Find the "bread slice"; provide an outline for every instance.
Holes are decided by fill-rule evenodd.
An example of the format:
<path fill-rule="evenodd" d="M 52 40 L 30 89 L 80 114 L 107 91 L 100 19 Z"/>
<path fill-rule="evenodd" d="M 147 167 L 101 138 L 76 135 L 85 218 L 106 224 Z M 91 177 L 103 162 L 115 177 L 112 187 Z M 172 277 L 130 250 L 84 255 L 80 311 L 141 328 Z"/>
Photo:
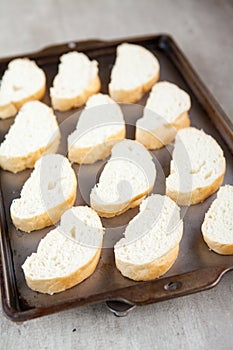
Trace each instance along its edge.
<path fill-rule="evenodd" d="M 19 229 L 26 232 L 30 232 L 34 230 L 38 230 L 56 223 L 64 212 L 73 205 L 76 198 L 76 194 L 77 182 L 75 174 L 67 158 L 58 154 L 53 154 L 51 155 L 46 155 L 41 158 L 35 163 L 35 167 L 30 176 L 22 188 L 20 198 L 14 199 L 11 205 L 10 210 L 11 217 L 14 225 Z"/>
<path fill-rule="evenodd" d="M 139 205 L 143 199 L 153 188 L 156 176 L 156 169 L 150 154 L 142 145 L 132 140 L 123 140 L 115 145 L 112 149 L 112 154 L 110 159 L 105 166 L 99 178 L 99 182 L 92 190 L 90 196 L 91 207 L 101 216 L 106 217 L 113 217 Z"/>
<path fill-rule="evenodd" d="M 63 215 L 61 219 L 61 225 L 51 231 L 40 241 L 37 252 L 28 257 L 22 266 L 27 284 L 31 289 L 42 293 L 52 294 L 60 292 L 72 287 L 80 283 L 91 275 L 95 270 L 99 260 L 101 251 L 104 230 L 99 217 L 92 209 L 86 206 L 79 206 L 68 210 Z M 67 227 L 64 223 L 70 223 L 70 218 L 73 224 Z M 89 243 L 87 246 L 86 239 Z M 82 231 L 82 237 L 80 234 Z"/>
<path fill-rule="evenodd" d="M 51 108 L 39 101 L 32 101 L 24 104 L 18 113 L 13 124 L 6 135 L 4 140 L 0 146 L 0 165 L 3 169 L 11 171 L 15 173 L 28 168 L 33 168 L 36 161 L 43 155 L 49 153 L 55 153 L 58 148 L 60 140 L 60 131 L 54 114 Z"/>
<path fill-rule="evenodd" d="M 191 106 L 190 96 L 184 91 L 174 84 L 165 81 L 154 84 L 144 110 L 143 117 L 136 122 L 136 140 L 144 145 L 147 149 L 158 149 L 168 144 L 173 141 L 178 130 L 190 126 L 190 120 L 188 115 L 188 111 Z"/>
<path fill-rule="evenodd" d="M 70 109 L 84 105 L 90 96 L 96 93 L 100 90 L 100 80 L 98 74 L 98 64 L 96 60 L 90 61 L 89 59 L 85 54 L 77 52 L 71 52 L 61 56 L 58 71 L 58 73 L 54 79 L 53 85 L 50 89 L 50 94 L 53 108 L 61 111 L 65 111 Z"/>
<path fill-rule="evenodd" d="M 204 131 L 191 127 L 179 131 L 176 136 L 175 145 L 170 166 L 170 174 L 166 180 L 166 194 L 180 205 L 190 205 L 198 203 L 204 200 L 217 190 L 222 184 L 226 168 L 226 162 L 222 150 L 213 137 L 204 133 Z"/>
<path fill-rule="evenodd" d="M 127 43 L 123 43 L 117 47 L 117 54 L 116 61 L 111 73 L 111 81 L 109 85 L 109 92 L 111 97 L 117 102 L 132 103 L 140 100 L 144 93 L 150 90 L 153 85 L 155 84 L 159 77 L 160 67 L 157 58 L 148 50 L 141 46 Z"/>
<path fill-rule="evenodd" d="M 209 248 L 219 254 L 226 255 L 233 254 L 233 186 L 229 185 L 225 185 L 218 190 L 217 197 L 214 201 L 205 215 L 204 221 L 202 225 L 202 232 L 204 240 L 207 244 Z"/>
<path fill-rule="evenodd" d="M 46 87 L 46 79 L 45 74 L 42 69 L 39 68 L 35 62 L 25 58 L 22 59 L 15 59 L 10 62 L 7 69 L 4 74 L 1 81 L 0 90 L 0 119 L 4 119 L 10 117 L 15 116 L 24 103 L 34 100 L 40 100 L 44 95 Z"/>
<path fill-rule="evenodd" d="M 87 102 L 86 107 L 82 112 L 79 119 L 75 130 L 68 138 L 68 158 L 73 162 L 91 164 L 110 155 L 112 147 L 121 140 L 124 139 L 126 130 L 122 112 L 118 104 L 111 99 L 108 95 L 101 94 L 97 94 L 90 97 Z"/>
<path fill-rule="evenodd" d="M 180 217 L 180 208 L 169 197 L 154 194 L 143 200 L 140 206 L 140 212 L 129 223 L 124 233 L 124 237 L 115 245 L 114 249 L 116 266 L 124 276 L 137 281 L 143 281 L 155 279 L 167 272 L 174 263 L 178 255 L 179 249 L 179 244 L 182 237 L 183 229 L 183 223 Z"/>

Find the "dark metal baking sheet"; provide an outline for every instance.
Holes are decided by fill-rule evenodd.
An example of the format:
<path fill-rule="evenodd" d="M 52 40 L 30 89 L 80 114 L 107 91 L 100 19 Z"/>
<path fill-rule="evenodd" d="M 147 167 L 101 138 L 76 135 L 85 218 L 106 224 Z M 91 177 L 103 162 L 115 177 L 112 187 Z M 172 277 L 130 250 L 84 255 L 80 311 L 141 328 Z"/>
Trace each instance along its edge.
<path fill-rule="evenodd" d="M 112 300 L 119 300 L 138 305 L 156 302 L 200 291 L 214 286 L 225 272 L 233 268 L 233 256 L 221 256 L 209 251 L 201 236 L 200 227 L 206 211 L 216 195 L 213 195 L 201 204 L 190 207 L 186 213 L 184 221 L 184 233 L 178 258 L 173 267 L 162 278 L 149 282 L 135 282 L 123 277 L 115 267 L 113 249 L 109 248 L 103 249 L 98 267 L 92 276 L 77 286 L 66 291 L 52 296 L 45 295 L 31 291 L 26 285 L 21 267 L 26 257 L 35 251 L 40 240 L 51 228 L 46 229 L 28 234 L 17 231 L 12 224 L 9 215 L 9 207 L 12 199 L 18 197 L 22 186 L 31 172 L 27 170 L 15 175 L 5 171 L 0 171 L 1 195 L 0 217 L 1 221 L 1 275 L 2 305 L 7 316 L 15 321 L 21 321 L 44 315 L 71 307 Z M 22 55 L 33 59 L 45 70 L 47 77 L 47 86 L 49 87 L 56 73 L 59 56 L 64 53 L 74 49 L 85 52 L 90 58 L 94 58 L 99 62 L 100 76 L 102 84 L 101 92 L 107 93 L 107 87 L 109 80 L 111 68 L 114 62 L 116 46 L 122 42 L 128 42 L 137 43 L 144 46 L 153 52 L 159 59 L 161 67 L 161 73 L 160 80 L 168 80 L 177 84 L 190 94 L 192 102 L 190 114 L 192 125 L 202 129 L 213 136 L 222 147 L 227 161 L 227 170 L 224 183 L 233 184 L 233 161 L 231 152 L 233 151 L 233 128 L 232 123 L 202 82 L 172 38 L 166 35 L 138 38 L 133 38 L 109 42 L 105 42 L 96 40 L 73 43 L 50 47 L 37 53 Z M 123 230 L 123 226 L 137 213 L 137 209 L 133 209 L 115 219 L 103 219 L 103 223 L 107 228 L 106 237 L 113 242 L 117 240 Z M 86 198 L 101 165 L 101 161 L 97 164 L 84 166 L 79 171 L 79 180 Z M 164 193 L 164 175 L 169 174 L 170 154 L 165 148 L 154 153 L 161 165 L 158 176 L 160 180 L 154 189 L 155 193 Z M 59 151 L 66 155 L 66 136 L 74 127 L 78 113 L 68 119 L 75 110 L 62 113 L 56 112 L 57 117 L 62 126 L 63 138 Z M 135 124 L 136 119 L 140 117 L 142 106 L 122 106 L 127 124 Z M 14 119 L 0 120 L 0 142 Z M 0 76 L 2 75 L 11 57 L 0 60 Z M 127 138 L 133 137 L 134 132 L 133 127 L 127 125 Z M 79 191 L 75 205 L 85 203 Z M 48 89 L 43 102 L 50 104 Z M 139 101 L 139 105 L 144 106 L 148 94 Z M 108 235 L 108 230 L 122 226 L 119 230 L 113 230 L 114 234 Z M 73 168 L 78 171 L 77 164 Z M 65 119 L 70 122 L 64 123 Z"/>

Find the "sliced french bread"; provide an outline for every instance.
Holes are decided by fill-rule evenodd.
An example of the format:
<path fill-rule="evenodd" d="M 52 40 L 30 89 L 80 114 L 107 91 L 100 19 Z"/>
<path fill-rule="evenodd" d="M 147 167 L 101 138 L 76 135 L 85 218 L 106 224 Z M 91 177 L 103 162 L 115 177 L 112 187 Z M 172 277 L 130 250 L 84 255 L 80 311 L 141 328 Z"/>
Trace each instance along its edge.
<path fill-rule="evenodd" d="M 54 77 L 53 85 L 50 89 L 50 94 L 53 108 L 62 111 L 68 110 L 77 107 L 84 105 L 90 96 L 96 93 L 100 90 L 100 80 L 98 74 L 98 63 L 94 60 L 90 61 L 88 57 L 83 53 L 75 52 L 71 52 L 61 56 L 59 65 L 58 70 L 58 74 Z"/>
<path fill-rule="evenodd" d="M 154 194 L 143 200 L 140 206 L 140 212 L 129 223 L 124 233 L 124 238 L 117 242 L 114 248 L 116 266 L 122 274 L 124 276 L 137 281 L 143 281 L 155 279 L 167 272 L 174 263 L 178 255 L 179 249 L 179 244 L 182 237 L 183 229 L 183 223 L 180 217 L 180 208 L 169 197 Z"/>
<path fill-rule="evenodd" d="M 0 146 L 0 166 L 4 169 L 15 173 L 28 168 L 33 168 L 36 161 L 42 156 L 49 153 L 55 153 L 58 148 L 60 140 L 60 131 L 54 114 L 51 108 L 39 101 L 32 101 L 24 104 L 18 113 L 13 124 L 9 130 Z"/>
<path fill-rule="evenodd" d="M 76 162 L 82 164 L 91 164 L 110 155 L 113 146 L 125 137 L 125 124 L 122 112 L 118 104 L 111 99 L 108 95 L 101 94 L 97 94 L 90 97 L 87 102 L 85 109 L 82 111 L 75 130 L 68 138 L 68 157 L 71 162 Z"/>
<path fill-rule="evenodd" d="M 115 101 L 125 103 L 132 103 L 137 101 L 155 84 L 159 77 L 160 67 L 157 58 L 148 50 L 141 46 L 127 43 L 123 43 L 117 47 L 117 52 L 116 61 L 111 73 L 111 80 L 109 86 L 109 91 L 110 95 Z"/>
<path fill-rule="evenodd" d="M 28 257 L 22 266 L 27 284 L 33 290 L 43 293 L 52 294 L 60 292 L 72 287 L 80 283 L 91 275 L 95 270 L 99 260 L 101 251 L 104 230 L 99 217 L 92 209 L 86 206 L 78 206 L 70 209 L 65 212 L 61 219 L 61 225 L 51 231 L 40 241 L 37 252 Z"/>
<path fill-rule="evenodd" d="M 136 140 L 144 145 L 147 149 L 158 149 L 168 144 L 173 141 L 178 130 L 189 126 L 190 122 L 188 112 L 191 106 L 190 96 L 176 85 L 165 81 L 155 84 L 153 87 L 144 109 L 143 117 L 136 122 Z"/>
<path fill-rule="evenodd" d="M 124 212 L 139 205 L 143 199 L 153 188 L 156 176 L 156 169 L 151 156 L 144 146 L 137 142 L 132 140 L 123 140 L 115 145 L 112 149 L 111 157 L 105 166 L 99 178 L 99 183 L 95 185 L 91 192 L 90 197 L 91 206 L 100 216 L 107 217 L 111 217 L 122 214 Z"/>
<path fill-rule="evenodd" d="M 35 163 L 35 167 L 30 176 L 23 186 L 21 193 L 20 198 L 14 199 L 11 205 L 10 210 L 11 217 L 14 225 L 19 229 L 26 232 L 37 230 L 56 223 L 64 212 L 73 205 L 76 198 L 76 194 L 77 182 L 75 174 L 67 158 L 58 154 L 53 154 L 49 155 L 46 155 L 41 158 Z"/>
<path fill-rule="evenodd" d="M 202 225 L 202 232 L 204 241 L 206 242 L 210 249 L 214 251 L 219 254 L 226 255 L 233 254 L 233 186 L 229 185 L 225 185 L 218 190 L 217 197 L 213 202 L 205 215 L 204 221 Z"/>
<path fill-rule="evenodd" d="M 180 205 L 191 205 L 201 202 L 215 192 L 222 184 L 226 168 L 226 162 L 221 148 L 215 140 L 214 138 L 204 132 L 193 127 L 188 127 L 177 132 L 174 149 L 170 166 L 170 174 L 166 180 L 166 194 Z"/>
<path fill-rule="evenodd" d="M 36 100 L 40 100 L 44 96 L 46 85 L 46 79 L 45 74 L 42 69 L 39 68 L 35 62 L 25 58 L 21 59 L 15 59 L 10 62 L 7 69 L 4 74 L 1 81 L 0 90 L 0 118 L 4 119 L 10 117 L 15 116 L 24 103 L 29 101 Z"/>

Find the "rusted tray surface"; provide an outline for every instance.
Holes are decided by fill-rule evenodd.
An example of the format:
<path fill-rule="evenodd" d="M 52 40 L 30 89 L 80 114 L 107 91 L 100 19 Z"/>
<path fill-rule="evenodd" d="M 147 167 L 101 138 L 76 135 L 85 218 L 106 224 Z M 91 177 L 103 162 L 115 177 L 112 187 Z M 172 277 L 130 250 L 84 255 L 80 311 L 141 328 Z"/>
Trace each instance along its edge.
<path fill-rule="evenodd" d="M 16 175 L 0 170 L 1 196 L 0 216 L 1 220 L 1 255 L 2 259 L 1 274 L 2 304 L 5 312 L 12 320 L 21 321 L 44 315 L 71 307 L 106 301 L 119 300 L 138 305 L 156 302 L 200 291 L 214 286 L 225 272 L 233 268 L 233 256 L 221 256 L 209 251 L 201 236 L 200 228 L 206 211 L 216 195 L 212 196 L 202 203 L 191 207 L 187 210 L 184 220 L 184 233 L 180 249 L 179 257 L 173 267 L 162 278 L 149 282 L 135 282 L 123 277 L 115 267 L 112 245 L 120 238 L 126 224 L 136 213 L 138 209 L 133 209 L 117 218 L 102 220 L 106 230 L 104 246 L 109 248 L 103 249 L 98 267 L 93 275 L 81 284 L 71 289 L 53 296 L 45 295 L 31 291 L 26 285 L 21 267 L 26 257 L 35 251 L 40 240 L 51 228 L 28 234 L 16 231 L 11 222 L 9 215 L 9 207 L 12 199 L 18 197 L 21 187 L 30 174 L 29 169 Z M 57 71 L 57 66 L 60 55 L 73 49 L 85 52 L 90 58 L 94 58 L 99 62 L 100 76 L 102 84 L 101 92 L 106 93 L 111 69 L 115 59 L 115 49 L 118 44 L 125 41 L 140 44 L 152 51 L 159 59 L 161 67 L 161 73 L 160 80 L 168 80 L 177 84 L 190 94 L 192 102 L 190 114 L 192 125 L 202 129 L 213 136 L 222 147 L 227 161 L 227 170 L 224 183 L 233 184 L 233 162 L 232 158 L 233 144 L 233 128 L 232 123 L 206 88 L 172 38 L 166 35 L 159 35 L 141 38 L 133 38 L 109 42 L 95 40 L 73 43 L 50 47 L 37 53 L 22 55 L 34 59 L 45 70 L 47 77 L 47 86 L 49 87 Z M 73 168 L 77 172 L 81 190 L 77 196 L 76 205 L 88 202 L 89 193 L 104 162 L 98 162 L 97 164 Z M 157 160 L 158 179 L 154 189 L 155 193 L 164 193 L 164 178 L 169 172 L 170 155 L 166 148 L 153 152 Z M 74 110 L 66 113 L 56 112 L 62 130 L 63 136 L 59 152 L 66 154 L 66 137 L 74 128 L 78 115 Z M 139 106 L 122 106 L 127 126 L 127 138 L 133 138 L 135 121 L 142 115 L 142 106 L 145 104 L 148 94 L 139 101 Z M 14 120 L 11 118 L 0 122 L 0 142 Z M 0 77 L 6 67 L 11 57 L 0 60 Z M 48 89 L 43 102 L 50 104 Z"/>

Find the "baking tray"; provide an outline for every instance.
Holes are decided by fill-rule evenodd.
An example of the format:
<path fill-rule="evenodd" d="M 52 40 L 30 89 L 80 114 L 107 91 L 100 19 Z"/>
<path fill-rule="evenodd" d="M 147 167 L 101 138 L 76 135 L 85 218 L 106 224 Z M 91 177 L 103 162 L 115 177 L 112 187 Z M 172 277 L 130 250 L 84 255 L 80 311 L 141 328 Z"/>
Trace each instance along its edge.
<path fill-rule="evenodd" d="M 191 207 L 187 210 L 184 220 L 184 233 L 178 258 L 172 268 L 161 278 L 148 282 L 135 282 L 123 277 L 115 267 L 113 251 L 109 244 L 119 239 L 125 224 L 136 214 L 138 209 L 132 209 L 117 218 L 109 219 L 103 219 L 103 223 L 107 229 L 105 236 L 111 241 L 107 243 L 108 248 L 103 249 L 98 267 L 92 276 L 85 281 L 69 290 L 52 296 L 45 295 L 31 291 L 26 285 L 21 267 L 26 257 L 35 251 L 40 240 L 51 228 L 46 229 L 28 234 L 15 230 L 9 216 L 9 207 L 12 199 L 18 197 L 22 185 L 31 173 L 28 169 L 16 175 L 5 171 L 0 172 L 1 189 L 0 193 L 1 245 L 1 292 L 3 309 L 6 315 L 13 321 L 23 321 L 69 308 L 94 303 L 106 301 L 111 311 L 118 315 L 125 315 L 127 311 L 135 306 L 156 302 L 189 294 L 207 289 L 217 284 L 224 273 L 233 268 L 233 256 L 220 256 L 209 250 L 202 238 L 200 227 L 206 211 L 216 195 L 210 197 L 202 203 Z M 116 46 L 122 42 L 129 42 L 142 45 L 158 56 L 161 66 L 161 73 L 160 80 L 168 80 L 177 84 L 190 94 L 192 102 L 190 114 L 192 125 L 202 129 L 213 136 L 222 147 L 227 161 L 227 169 L 224 183 L 233 184 L 233 162 L 232 158 L 233 144 L 233 126 L 231 121 L 224 112 L 205 86 L 173 39 L 167 35 L 157 35 L 148 37 L 130 38 L 113 41 L 101 41 L 95 40 L 69 43 L 50 47 L 38 52 L 20 56 L 32 58 L 46 71 L 48 88 L 56 74 L 59 56 L 64 53 L 75 49 L 86 53 L 91 58 L 99 61 L 100 76 L 102 83 L 101 91 L 106 94 L 111 69 L 115 59 Z M 76 205 L 88 202 L 88 192 L 93 184 L 93 176 L 97 176 L 99 170 L 104 163 L 99 162 L 93 165 L 81 166 L 79 179 L 85 199 L 78 191 Z M 135 120 L 141 116 L 142 107 L 146 101 L 148 94 L 139 101 L 139 106 L 122 106 L 127 124 L 127 138 L 133 137 Z M 166 148 L 153 152 L 161 166 L 158 176 L 159 180 L 153 192 L 164 193 L 164 177 L 160 176 L 161 169 L 166 176 L 169 172 L 170 155 Z M 68 118 L 74 111 L 62 113 L 56 112 L 57 117 L 63 128 L 63 138 L 59 152 L 66 154 L 66 135 L 73 129 L 77 119 L 78 113 Z M 0 142 L 14 120 L 11 118 L 0 122 Z M 0 59 L 0 76 L 2 75 L 12 57 Z M 43 102 L 50 104 L 48 89 Z M 77 164 L 73 168 L 78 171 Z M 69 120 L 68 124 L 63 122 Z"/>

